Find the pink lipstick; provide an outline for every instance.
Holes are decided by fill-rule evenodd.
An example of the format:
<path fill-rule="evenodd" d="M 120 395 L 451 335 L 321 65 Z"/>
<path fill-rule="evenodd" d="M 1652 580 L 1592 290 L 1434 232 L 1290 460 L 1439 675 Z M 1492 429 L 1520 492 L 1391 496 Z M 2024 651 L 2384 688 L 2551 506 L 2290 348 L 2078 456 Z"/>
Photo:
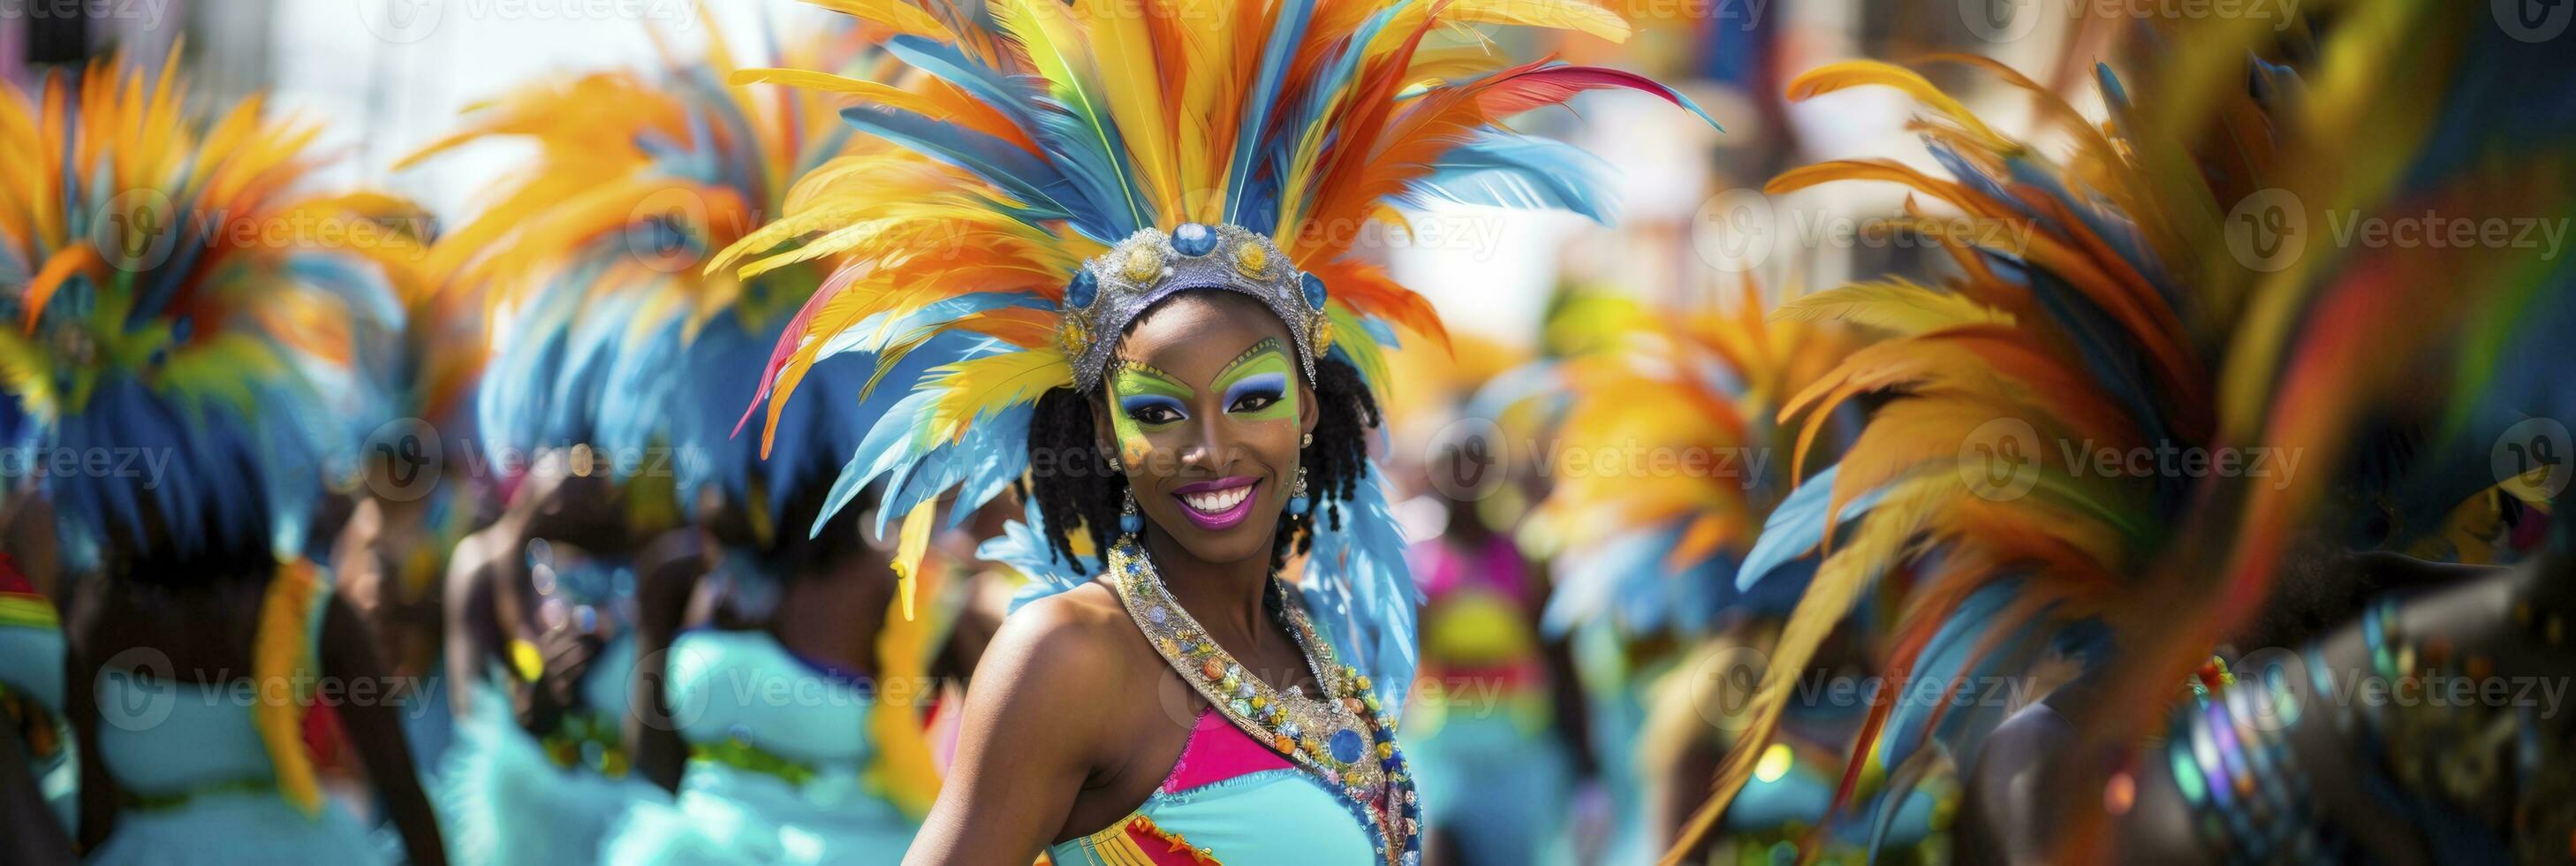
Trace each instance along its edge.
<path fill-rule="evenodd" d="M 1259 478 L 1243 476 L 1230 476 L 1224 478 L 1190 483 L 1176 488 L 1172 495 L 1181 503 L 1183 514 L 1203 529 L 1219 532 L 1241 523 L 1251 512 Z"/>

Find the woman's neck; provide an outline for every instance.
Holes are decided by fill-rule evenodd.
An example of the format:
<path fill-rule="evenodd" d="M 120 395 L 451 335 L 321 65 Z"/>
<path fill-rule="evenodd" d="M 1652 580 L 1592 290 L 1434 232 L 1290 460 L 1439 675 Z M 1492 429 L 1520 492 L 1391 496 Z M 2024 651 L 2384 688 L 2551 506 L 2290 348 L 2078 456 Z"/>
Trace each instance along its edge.
<path fill-rule="evenodd" d="M 1270 564 L 1267 555 L 1224 564 L 1205 561 L 1193 556 L 1184 546 L 1148 526 L 1142 542 L 1169 594 L 1222 644 L 1228 636 L 1259 641 L 1265 634 L 1264 596 L 1268 590 Z"/>

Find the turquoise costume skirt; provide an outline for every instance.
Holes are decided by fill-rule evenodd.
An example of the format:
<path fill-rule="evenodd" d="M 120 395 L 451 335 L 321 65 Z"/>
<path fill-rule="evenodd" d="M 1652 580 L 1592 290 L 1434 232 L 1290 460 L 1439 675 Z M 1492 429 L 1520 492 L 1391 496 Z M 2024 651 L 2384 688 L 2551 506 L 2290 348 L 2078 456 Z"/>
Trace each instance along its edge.
<path fill-rule="evenodd" d="M 363 824 L 335 804 L 327 804 L 311 818 L 291 806 L 272 786 L 194 794 L 183 804 L 155 809 L 128 807 L 119 811 L 114 832 L 86 861 L 93 866 L 267 866 L 271 864 L 389 864 Z"/>
<path fill-rule="evenodd" d="M 722 866 L 746 864 L 894 863 L 900 860 L 919 827 L 885 800 L 866 791 L 853 773 L 833 770 L 796 786 L 774 775 L 703 760 L 690 762 L 676 802 L 638 804 L 608 833 L 599 862 L 667 866 Z"/>
<path fill-rule="evenodd" d="M 612 777 L 584 766 L 561 767 L 546 755 L 539 741 L 516 724 L 505 695 L 486 689 L 458 721 L 436 792 L 451 862 L 476 866 L 554 866 L 595 862 L 602 837 L 634 804 L 668 799 L 662 790 L 637 776 Z"/>

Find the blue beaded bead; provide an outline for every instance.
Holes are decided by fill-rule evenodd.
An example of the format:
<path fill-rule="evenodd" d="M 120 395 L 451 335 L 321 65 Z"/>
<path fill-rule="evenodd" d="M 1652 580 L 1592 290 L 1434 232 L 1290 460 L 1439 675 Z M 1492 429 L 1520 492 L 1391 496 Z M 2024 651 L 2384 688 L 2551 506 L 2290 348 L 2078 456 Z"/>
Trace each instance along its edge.
<path fill-rule="evenodd" d="M 1345 728 L 1333 734 L 1329 742 L 1330 753 L 1336 761 L 1347 764 L 1358 761 L 1362 756 L 1362 741 L 1355 731 Z"/>
<path fill-rule="evenodd" d="M 1304 273 L 1303 278 L 1303 287 L 1304 299 L 1310 308 L 1319 310 L 1323 308 L 1327 299 L 1326 288 L 1321 278 L 1312 273 Z"/>
<path fill-rule="evenodd" d="M 1311 503 L 1308 497 L 1302 496 L 1292 496 L 1288 503 L 1288 509 L 1290 513 L 1302 516 L 1308 514 L 1311 510 Z"/>
<path fill-rule="evenodd" d="M 1121 515 L 1120 526 L 1123 532 L 1130 534 L 1141 532 L 1143 526 L 1143 522 L 1140 514 L 1129 513 Z"/>
<path fill-rule="evenodd" d="M 1076 309 L 1086 308 L 1092 304 L 1097 294 L 1097 279 L 1087 267 L 1078 272 L 1068 287 L 1065 297 L 1065 302 L 1068 307 Z"/>
<path fill-rule="evenodd" d="M 1172 242 L 1175 249 L 1182 254 L 1193 257 L 1206 255 L 1215 249 L 1218 239 L 1215 231 L 1207 225 L 1196 223 L 1185 223 L 1175 229 L 1172 235 Z"/>

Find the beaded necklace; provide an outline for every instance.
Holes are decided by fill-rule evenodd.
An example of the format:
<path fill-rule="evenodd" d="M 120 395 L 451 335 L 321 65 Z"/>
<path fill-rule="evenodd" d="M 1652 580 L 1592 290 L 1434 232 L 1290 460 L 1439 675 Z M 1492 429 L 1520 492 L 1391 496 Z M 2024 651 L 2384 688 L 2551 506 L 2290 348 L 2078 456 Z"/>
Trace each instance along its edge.
<path fill-rule="evenodd" d="M 1125 535 L 1108 551 L 1110 582 L 1133 620 L 1171 667 L 1238 728 L 1322 781 L 1326 789 L 1338 793 L 1372 831 L 1374 847 L 1383 863 L 1411 866 L 1419 861 L 1419 806 L 1407 766 L 1394 741 L 1396 720 L 1375 698 L 1369 679 L 1354 668 L 1336 664 L 1332 648 L 1274 576 L 1269 582 L 1275 616 L 1296 641 L 1324 697 L 1308 697 L 1297 687 L 1283 693 L 1241 667 L 1171 595 L 1133 535 Z"/>

